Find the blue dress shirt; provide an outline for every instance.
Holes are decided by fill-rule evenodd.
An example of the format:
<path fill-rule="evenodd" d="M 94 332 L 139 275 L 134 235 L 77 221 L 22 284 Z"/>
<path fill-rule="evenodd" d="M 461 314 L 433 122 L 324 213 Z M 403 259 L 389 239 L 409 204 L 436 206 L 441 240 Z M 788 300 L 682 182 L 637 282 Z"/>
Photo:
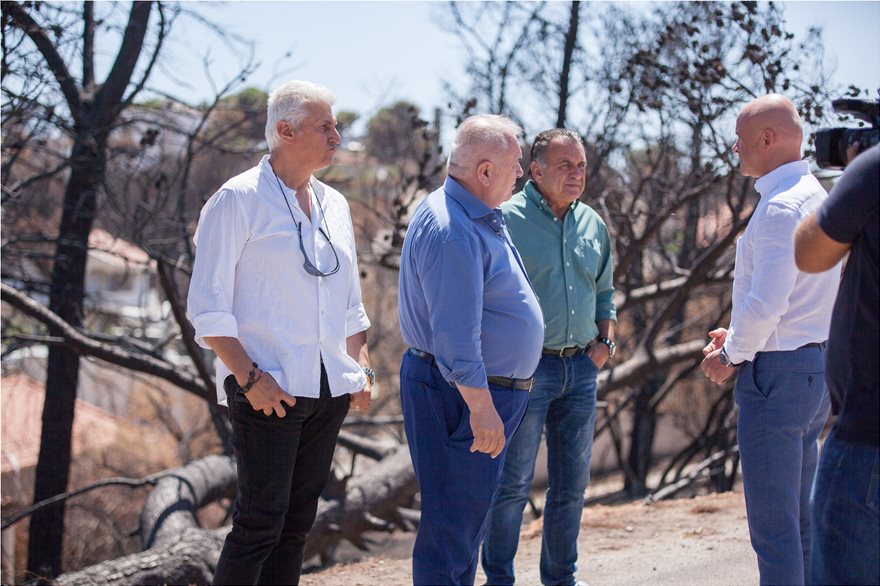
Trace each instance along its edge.
<path fill-rule="evenodd" d="M 540 358 L 544 335 L 543 316 L 518 254 L 510 239 L 500 209 L 491 209 L 450 176 L 441 188 L 430 194 L 418 207 L 409 226 L 401 255 L 399 299 L 399 318 L 403 339 L 406 344 L 434 355 L 441 373 L 448 383 L 487 388 L 487 375 L 520 378 L 531 378 Z"/>

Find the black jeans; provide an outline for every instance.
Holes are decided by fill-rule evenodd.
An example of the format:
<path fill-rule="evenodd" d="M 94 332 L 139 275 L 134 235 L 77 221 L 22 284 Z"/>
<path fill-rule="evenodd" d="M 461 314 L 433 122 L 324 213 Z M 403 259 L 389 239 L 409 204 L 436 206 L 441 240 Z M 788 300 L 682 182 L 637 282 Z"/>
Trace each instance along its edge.
<path fill-rule="evenodd" d="M 326 373 L 322 365 L 319 399 L 297 397 L 295 406 L 287 409 L 287 417 L 267 416 L 253 409 L 231 376 L 224 382 L 232 421 L 232 443 L 235 450 L 238 478 L 232 530 L 226 538 L 214 576 L 213 584 L 299 584 L 306 537 L 315 519 L 319 497 L 327 483 L 338 433 L 349 408 L 349 395 L 331 398 Z"/>

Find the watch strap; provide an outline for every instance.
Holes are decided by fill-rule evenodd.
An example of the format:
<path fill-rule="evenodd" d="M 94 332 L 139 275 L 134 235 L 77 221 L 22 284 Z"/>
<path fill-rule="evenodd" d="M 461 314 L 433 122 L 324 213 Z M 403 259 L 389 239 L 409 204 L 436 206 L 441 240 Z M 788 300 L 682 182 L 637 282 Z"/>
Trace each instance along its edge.
<path fill-rule="evenodd" d="M 613 357 L 615 353 L 616 349 L 616 345 L 614 341 L 613 342 L 610 338 L 604 337 L 597 338 L 597 342 L 604 344 L 609 348 L 609 357 Z"/>
<path fill-rule="evenodd" d="M 361 366 L 362 370 L 369 380 L 371 386 L 375 385 L 376 374 L 374 370 L 368 367 L 362 367 Z"/>
<path fill-rule="evenodd" d="M 726 350 L 726 347 L 722 346 L 719 356 L 719 361 L 720 359 L 722 365 L 727 367 L 736 368 L 740 366 L 743 362 L 737 363 L 733 363 L 730 358 Z"/>

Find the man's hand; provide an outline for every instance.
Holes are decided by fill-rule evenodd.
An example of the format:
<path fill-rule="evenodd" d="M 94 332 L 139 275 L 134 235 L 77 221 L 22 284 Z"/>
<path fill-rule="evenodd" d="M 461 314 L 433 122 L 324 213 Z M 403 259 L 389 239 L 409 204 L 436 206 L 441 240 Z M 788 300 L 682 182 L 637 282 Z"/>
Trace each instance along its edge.
<path fill-rule="evenodd" d="M 470 449 L 471 452 L 480 452 L 488 454 L 494 459 L 500 454 L 505 444 L 504 426 L 493 405 L 478 411 L 471 410 L 470 419 L 470 425 L 474 436 L 474 440 Z"/>
<path fill-rule="evenodd" d="M 851 163 L 860 153 L 859 152 L 861 145 L 859 141 L 854 141 L 846 150 L 847 160 L 847 164 Z"/>
<path fill-rule="evenodd" d="M 271 416 L 274 411 L 281 418 L 286 416 L 285 403 L 290 407 L 295 405 L 296 399 L 282 390 L 275 379 L 266 371 L 255 373 L 257 381 L 245 395 L 254 410 L 262 411 L 267 416 Z M 205 341 L 234 375 L 239 386 L 244 387 L 247 383 L 252 368 L 257 368 L 237 338 L 222 336 L 216 337 L 205 337 Z"/>
<path fill-rule="evenodd" d="M 470 417 L 469 421 L 474 438 L 470 451 L 489 454 L 492 458 L 496 458 L 501 452 L 505 444 L 504 426 L 495 408 L 488 388 L 468 387 L 461 385 L 456 386 L 467 404 L 470 411 Z"/>
<path fill-rule="evenodd" d="M 723 346 L 726 340 L 728 330 L 724 328 L 718 328 L 707 333 L 712 340 L 704 347 L 703 352 L 704 357 L 717 350 L 720 350 Z"/>
<path fill-rule="evenodd" d="M 711 352 L 702 360 L 701 367 L 705 376 L 718 385 L 722 384 L 736 372 L 736 368 L 721 365 L 720 358 L 721 349 L 719 345 L 718 349 Z M 717 339 L 710 344 L 717 342 Z"/>
<path fill-rule="evenodd" d="M 587 354 L 597 367 L 601 370 L 610 357 L 610 349 L 606 344 L 599 342 L 594 342 L 588 347 Z"/>
<path fill-rule="evenodd" d="M 285 404 L 292 408 L 296 402 L 296 398 L 283 391 L 275 380 L 268 372 L 262 371 L 259 379 L 245 395 L 254 410 L 262 411 L 267 416 L 271 416 L 274 412 L 280 419 L 286 416 Z"/>
<path fill-rule="evenodd" d="M 368 377 L 366 384 L 363 390 L 359 392 L 353 393 L 350 396 L 350 409 L 357 412 L 365 412 L 369 411 L 371 404 L 371 385 Z"/>
<path fill-rule="evenodd" d="M 369 355 L 366 335 L 366 331 L 361 331 L 346 338 L 346 346 L 348 355 L 363 368 L 369 366 Z M 364 412 L 368 411 L 371 405 L 371 396 L 372 386 L 370 377 L 366 375 L 366 382 L 362 391 L 350 394 L 350 410 L 357 412 Z"/>

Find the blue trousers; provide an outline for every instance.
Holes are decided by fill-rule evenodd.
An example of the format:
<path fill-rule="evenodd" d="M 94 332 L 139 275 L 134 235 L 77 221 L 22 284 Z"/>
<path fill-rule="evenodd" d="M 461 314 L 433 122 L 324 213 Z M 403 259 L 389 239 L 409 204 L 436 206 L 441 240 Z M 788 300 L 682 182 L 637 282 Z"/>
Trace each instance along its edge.
<path fill-rule="evenodd" d="M 504 464 L 502 478 L 489 513 L 487 534 L 482 548 L 482 565 L 490 585 L 514 584 L 514 559 L 517 549 L 524 508 L 527 503 L 542 435 L 546 432 L 548 459 L 548 487 L 544 511 L 540 572 L 542 583 L 548 585 L 570 585 L 575 583 L 578 537 L 585 493 L 589 480 L 589 472 L 596 412 L 596 378 L 599 370 L 585 353 L 569 357 L 543 356 L 536 370 L 528 407 L 522 422 L 512 438 Z"/>
<path fill-rule="evenodd" d="M 827 585 L 880 585 L 880 447 L 843 441 L 833 431 L 825 441 L 813 492 L 812 552 L 809 583 Z"/>
<path fill-rule="evenodd" d="M 404 425 L 410 452 L 420 489 L 421 501 L 421 518 L 413 552 L 413 584 L 418 585 L 469 585 L 474 583 L 479 547 L 485 532 L 486 515 L 499 480 L 502 464 L 508 447 L 494 460 L 487 454 L 469 452 L 474 438 L 470 426 L 470 411 L 457 389 L 445 381 L 433 361 L 417 357 L 408 352 L 403 355 L 400 382 Z M 490 386 L 493 403 L 505 427 L 505 437 L 509 439 L 520 422 L 528 401 L 528 392 Z"/>
<path fill-rule="evenodd" d="M 738 435 L 745 497 L 751 542 L 757 556 L 761 584 L 803 585 L 810 558 L 810 513 L 809 500 L 818 459 L 818 437 L 827 419 L 830 408 L 830 400 L 824 381 L 824 347 L 809 347 L 791 351 L 759 352 L 753 362 L 746 362 L 739 370 L 733 395 L 739 408 Z"/>

